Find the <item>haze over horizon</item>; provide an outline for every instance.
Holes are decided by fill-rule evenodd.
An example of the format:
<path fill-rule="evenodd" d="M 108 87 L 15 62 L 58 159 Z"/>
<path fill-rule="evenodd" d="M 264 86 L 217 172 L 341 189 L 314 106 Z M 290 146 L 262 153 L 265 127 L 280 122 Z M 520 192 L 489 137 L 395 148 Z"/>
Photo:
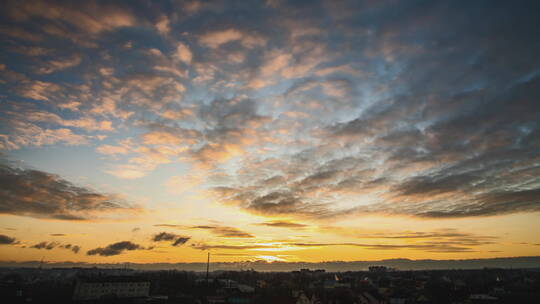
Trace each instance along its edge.
<path fill-rule="evenodd" d="M 204 263 L 209 250 L 215 262 L 268 261 L 303 262 L 379 260 L 399 258 L 445 260 L 540 256 L 540 4 L 536 1 L 280 1 L 13 1 L 3 1 L 0 21 L 0 261 L 35 261 L 89 263 Z"/>

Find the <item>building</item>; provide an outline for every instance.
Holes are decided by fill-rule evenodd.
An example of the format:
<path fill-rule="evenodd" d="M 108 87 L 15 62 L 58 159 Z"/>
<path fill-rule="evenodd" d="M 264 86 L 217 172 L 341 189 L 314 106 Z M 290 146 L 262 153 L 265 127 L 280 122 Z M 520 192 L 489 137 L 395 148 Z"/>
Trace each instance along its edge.
<path fill-rule="evenodd" d="M 371 266 L 367 269 L 369 269 L 369 272 L 376 273 L 383 273 L 388 271 L 389 269 L 387 267 L 383 266 Z"/>
<path fill-rule="evenodd" d="M 76 282 L 73 297 L 74 300 L 91 300 L 107 298 L 125 298 L 148 297 L 150 290 L 150 282 L 142 278 L 131 276 L 107 276 L 105 277 L 99 276 L 89 277 L 78 278 Z"/>

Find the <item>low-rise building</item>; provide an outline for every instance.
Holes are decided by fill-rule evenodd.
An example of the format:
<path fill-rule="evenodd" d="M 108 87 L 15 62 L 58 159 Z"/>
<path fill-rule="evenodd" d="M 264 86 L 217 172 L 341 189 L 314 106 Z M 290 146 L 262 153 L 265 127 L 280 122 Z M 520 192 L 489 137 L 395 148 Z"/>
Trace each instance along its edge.
<path fill-rule="evenodd" d="M 105 298 L 127 298 L 146 297 L 149 295 L 150 287 L 150 282 L 142 278 L 131 276 L 109 276 L 105 277 L 99 276 L 94 277 L 88 277 L 78 278 L 76 282 L 73 297 L 74 300 L 91 300 Z"/>

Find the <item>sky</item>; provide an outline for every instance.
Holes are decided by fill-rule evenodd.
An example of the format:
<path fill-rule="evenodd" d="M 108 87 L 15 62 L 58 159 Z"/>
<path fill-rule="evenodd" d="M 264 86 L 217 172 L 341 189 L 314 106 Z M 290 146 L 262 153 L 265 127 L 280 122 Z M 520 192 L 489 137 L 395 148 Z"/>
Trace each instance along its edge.
<path fill-rule="evenodd" d="M 149 263 L 204 262 L 209 251 L 214 262 L 275 261 L 306 262 L 372 260 L 399 258 L 422 259 L 451 259 L 540 256 L 540 6 L 534 1 L 90 1 L 3 1 L 0 20 L 0 260 L 103 263 Z"/>

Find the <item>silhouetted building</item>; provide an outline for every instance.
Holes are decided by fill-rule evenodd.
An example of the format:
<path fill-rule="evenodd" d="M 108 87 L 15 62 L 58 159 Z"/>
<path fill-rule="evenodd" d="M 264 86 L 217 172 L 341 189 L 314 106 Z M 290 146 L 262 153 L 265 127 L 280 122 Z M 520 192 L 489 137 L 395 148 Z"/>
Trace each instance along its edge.
<path fill-rule="evenodd" d="M 98 276 L 94 277 L 86 277 L 77 279 L 73 295 L 73 300 L 88 300 L 108 298 L 127 298 L 146 297 L 149 295 L 150 287 L 150 282 L 142 278 L 131 276 L 111 276 L 105 277 Z"/>
<path fill-rule="evenodd" d="M 384 266 L 371 266 L 368 268 L 370 272 L 380 273 L 383 272 L 387 272 L 388 270 L 388 268 Z"/>

